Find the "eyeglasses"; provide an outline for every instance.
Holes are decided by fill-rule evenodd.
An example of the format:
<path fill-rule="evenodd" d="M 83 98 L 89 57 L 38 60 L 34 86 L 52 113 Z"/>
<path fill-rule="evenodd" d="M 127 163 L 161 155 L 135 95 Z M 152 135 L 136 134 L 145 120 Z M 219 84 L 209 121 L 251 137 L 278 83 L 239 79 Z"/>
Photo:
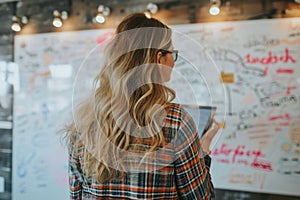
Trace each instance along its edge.
<path fill-rule="evenodd" d="M 169 51 L 165 50 L 161 50 L 162 52 L 166 54 L 166 53 L 170 53 L 172 56 L 174 60 L 174 63 L 178 58 L 178 50 Z"/>

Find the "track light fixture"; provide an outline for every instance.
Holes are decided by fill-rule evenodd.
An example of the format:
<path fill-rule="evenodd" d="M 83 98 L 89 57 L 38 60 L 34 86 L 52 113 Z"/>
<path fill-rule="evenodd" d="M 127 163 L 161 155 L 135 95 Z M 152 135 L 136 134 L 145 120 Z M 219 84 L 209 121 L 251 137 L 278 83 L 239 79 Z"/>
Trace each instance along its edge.
<path fill-rule="evenodd" d="M 22 31 L 21 30 L 21 26 L 19 22 L 18 17 L 14 16 L 12 18 L 13 24 L 12 22 L 11 29 L 16 32 Z"/>
<path fill-rule="evenodd" d="M 151 15 L 157 13 L 158 9 L 158 8 L 157 4 L 151 3 L 151 2 L 147 4 L 147 7 L 145 12 L 144 13 L 147 18 L 151 18 Z"/>
<path fill-rule="evenodd" d="M 20 17 L 22 18 L 15 16 L 13 16 L 12 19 L 12 23 L 11 28 L 13 31 L 18 32 L 22 30 L 22 27 L 28 23 L 28 17 L 24 16 Z"/>
<path fill-rule="evenodd" d="M 100 4 L 98 7 L 98 12 L 95 18 L 95 22 L 103 24 L 101 23 L 104 23 L 106 21 L 106 17 L 108 17 L 110 15 L 111 11 L 109 7 L 105 6 Z"/>
<path fill-rule="evenodd" d="M 58 27 L 56 28 L 62 27 L 63 23 L 63 21 L 67 19 L 68 18 L 68 14 L 67 11 L 65 11 L 59 12 L 58 10 L 54 10 L 53 13 L 53 17 L 54 15 L 52 23 L 54 27 Z"/>
<path fill-rule="evenodd" d="M 219 8 L 221 4 L 221 0 L 210 0 L 211 4 L 211 6 L 209 10 L 209 13 L 212 15 L 218 15 L 220 12 L 220 8 Z"/>

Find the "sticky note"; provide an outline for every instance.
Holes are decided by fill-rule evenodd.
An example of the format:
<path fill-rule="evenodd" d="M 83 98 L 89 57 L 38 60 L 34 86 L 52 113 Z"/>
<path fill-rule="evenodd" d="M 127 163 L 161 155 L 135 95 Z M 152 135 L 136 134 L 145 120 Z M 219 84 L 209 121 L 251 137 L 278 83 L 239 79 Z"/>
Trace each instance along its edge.
<path fill-rule="evenodd" d="M 3 193 L 5 189 L 4 186 L 4 177 L 0 177 L 0 194 L 2 191 Z"/>
<path fill-rule="evenodd" d="M 297 149 L 295 150 L 294 151 L 295 154 L 300 154 L 300 150 Z"/>
<path fill-rule="evenodd" d="M 224 129 L 226 127 L 226 123 L 224 122 L 220 122 L 219 124 L 220 128 Z"/>
<path fill-rule="evenodd" d="M 220 75 L 220 81 L 223 83 L 234 83 L 234 74 L 232 73 L 223 73 L 223 71 Z"/>

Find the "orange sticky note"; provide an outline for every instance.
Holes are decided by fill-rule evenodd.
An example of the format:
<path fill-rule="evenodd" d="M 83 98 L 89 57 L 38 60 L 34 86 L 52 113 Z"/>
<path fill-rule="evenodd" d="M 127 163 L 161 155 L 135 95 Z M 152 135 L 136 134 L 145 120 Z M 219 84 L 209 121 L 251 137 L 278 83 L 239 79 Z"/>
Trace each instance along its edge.
<path fill-rule="evenodd" d="M 232 73 L 221 73 L 220 76 L 220 81 L 223 83 L 234 83 L 234 74 Z"/>

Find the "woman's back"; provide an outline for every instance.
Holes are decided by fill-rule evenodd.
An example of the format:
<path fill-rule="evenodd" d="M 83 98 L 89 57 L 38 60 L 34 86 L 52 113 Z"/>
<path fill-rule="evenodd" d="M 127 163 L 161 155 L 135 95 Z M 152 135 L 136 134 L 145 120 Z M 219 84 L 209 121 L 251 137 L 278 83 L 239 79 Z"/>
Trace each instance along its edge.
<path fill-rule="evenodd" d="M 82 146 L 75 148 L 74 144 L 78 138 L 74 133 L 69 147 L 70 153 L 70 183 L 71 199 L 210 199 L 213 195 L 214 191 L 209 172 L 209 157 L 204 157 L 201 151 L 200 142 L 196 128 L 192 119 L 180 105 L 176 104 L 171 104 L 167 110 L 167 114 L 162 128 L 165 140 L 164 145 L 157 148 L 154 153 L 142 160 L 138 158 L 135 164 L 134 157 L 137 149 L 144 151 L 150 149 L 152 144 L 150 138 L 145 138 L 131 137 L 130 144 L 128 150 L 133 158 L 129 160 L 131 169 L 119 178 L 100 183 L 94 179 L 87 178 L 82 171 L 82 156 L 86 149 Z"/>

